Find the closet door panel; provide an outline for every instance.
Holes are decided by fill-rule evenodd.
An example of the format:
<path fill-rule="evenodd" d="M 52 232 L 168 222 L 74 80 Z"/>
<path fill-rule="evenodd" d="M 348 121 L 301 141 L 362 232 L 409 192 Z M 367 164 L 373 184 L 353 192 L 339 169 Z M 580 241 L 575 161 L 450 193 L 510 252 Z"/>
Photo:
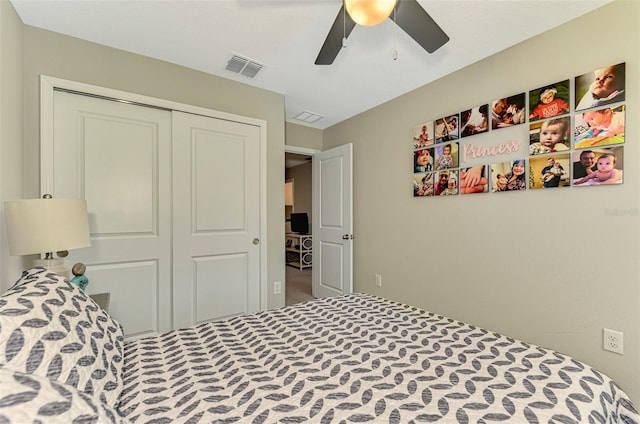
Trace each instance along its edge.
<path fill-rule="evenodd" d="M 89 279 L 88 294 L 111 293 L 110 312 L 123 326 L 128 339 L 172 329 L 171 285 L 171 112 L 64 92 L 54 92 L 54 132 L 52 149 L 53 169 L 52 196 L 57 197 L 85 198 L 87 202 L 92 246 L 82 249 L 72 250 L 66 260 L 68 267 L 80 261 L 87 265 L 86 275 Z"/>
<path fill-rule="evenodd" d="M 237 315 L 238 311 L 245 311 L 249 309 L 248 298 L 248 288 L 246 282 L 248 278 L 248 258 L 246 254 L 240 253 L 239 254 L 217 255 L 206 257 L 194 258 L 195 290 L 195 305 L 194 316 L 196 322 L 204 322 L 216 317 Z"/>
<path fill-rule="evenodd" d="M 125 329 L 126 337 L 130 339 L 150 335 L 158 331 L 160 316 L 159 294 L 160 290 L 159 265 L 157 260 L 150 261 L 105 263 L 90 266 L 91 283 L 95 281 L 108 281 L 109 292 L 111 297 L 109 309 L 109 314 L 118 319 Z M 114 279 L 115 274 L 118 278 Z"/>
<path fill-rule="evenodd" d="M 174 275 L 174 309 L 175 325 L 179 327 L 212 320 L 259 311 L 261 307 L 260 252 L 260 128 L 252 125 L 178 112 L 174 112 L 173 133 L 174 201 L 173 205 Z"/>
<path fill-rule="evenodd" d="M 244 141 L 223 133 L 208 132 L 203 129 L 196 129 L 192 131 L 193 170 L 192 205 L 195 212 L 193 217 L 194 233 L 237 231 L 245 231 L 247 217 L 246 204 L 244 157 L 246 147 Z"/>
<path fill-rule="evenodd" d="M 84 121 L 84 179 L 86 200 L 92 204 L 94 215 L 94 228 L 97 234 L 157 234 L 157 219 L 158 209 L 154 202 L 158 189 L 157 169 L 158 123 L 142 122 L 105 117 L 98 119 L 92 117 Z"/>

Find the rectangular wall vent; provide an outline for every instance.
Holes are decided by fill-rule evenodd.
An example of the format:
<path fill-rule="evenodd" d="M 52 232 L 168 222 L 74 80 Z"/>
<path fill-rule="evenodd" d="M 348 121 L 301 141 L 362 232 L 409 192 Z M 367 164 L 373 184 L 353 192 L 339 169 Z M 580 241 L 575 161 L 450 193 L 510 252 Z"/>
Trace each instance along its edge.
<path fill-rule="evenodd" d="M 240 74 L 249 78 L 254 78 L 258 72 L 262 69 L 264 65 L 257 62 L 241 56 L 236 54 L 234 54 L 231 59 L 227 63 L 225 69 L 232 72 Z"/>
<path fill-rule="evenodd" d="M 304 111 L 293 117 L 293 119 L 294 119 L 308 123 L 314 123 L 325 117 L 325 116 L 315 113 L 307 111 Z"/>

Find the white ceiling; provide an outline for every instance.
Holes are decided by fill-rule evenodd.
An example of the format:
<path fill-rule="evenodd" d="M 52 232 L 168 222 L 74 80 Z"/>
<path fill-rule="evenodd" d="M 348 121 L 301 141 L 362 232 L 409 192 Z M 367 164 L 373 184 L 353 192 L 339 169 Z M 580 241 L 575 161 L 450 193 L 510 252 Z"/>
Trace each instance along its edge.
<path fill-rule="evenodd" d="M 450 41 L 432 55 L 428 53 L 389 20 L 376 27 L 355 27 L 348 40 L 348 47 L 340 52 L 332 66 L 316 66 L 314 61 L 340 8 L 340 0 L 11 0 L 18 14 L 26 24 L 162 60 L 276 92 L 284 95 L 287 121 L 322 129 L 342 121 L 599 7 L 612 0 L 418 0 L 422 6 L 450 37 Z M 226 63 L 234 53 L 265 65 L 253 80 L 225 70 Z M 305 110 L 325 117 L 313 124 L 306 124 L 292 118 Z M 395 45 L 397 60 L 391 58 Z"/>

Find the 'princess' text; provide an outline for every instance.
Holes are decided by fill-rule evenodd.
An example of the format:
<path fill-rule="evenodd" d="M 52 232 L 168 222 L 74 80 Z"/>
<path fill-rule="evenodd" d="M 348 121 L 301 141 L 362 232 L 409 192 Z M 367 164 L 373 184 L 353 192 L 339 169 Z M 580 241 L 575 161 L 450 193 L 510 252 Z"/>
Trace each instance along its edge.
<path fill-rule="evenodd" d="M 512 141 L 505 143 L 488 147 L 482 146 L 475 146 L 471 143 L 464 145 L 463 150 L 463 161 L 466 162 L 469 156 L 472 158 L 484 157 L 489 156 L 494 156 L 502 154 L 507 154 L 512 153 L 518 151 L 520 147 L 520 143 L 516 140 L 512 140 Z"/>

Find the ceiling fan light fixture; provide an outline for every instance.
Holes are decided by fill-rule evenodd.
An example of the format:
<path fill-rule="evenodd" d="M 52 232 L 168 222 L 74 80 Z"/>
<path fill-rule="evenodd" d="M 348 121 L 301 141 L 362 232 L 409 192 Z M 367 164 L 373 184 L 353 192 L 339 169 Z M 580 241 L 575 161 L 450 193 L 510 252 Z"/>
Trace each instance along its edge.
<path fill-rule="evenodd" d="M 344 0 L 345 8 L 347 12 L 354 22 L 363 26 L 374 26 L 381 23 L 390 16 L 396 4 L 396 0 Z"/>

